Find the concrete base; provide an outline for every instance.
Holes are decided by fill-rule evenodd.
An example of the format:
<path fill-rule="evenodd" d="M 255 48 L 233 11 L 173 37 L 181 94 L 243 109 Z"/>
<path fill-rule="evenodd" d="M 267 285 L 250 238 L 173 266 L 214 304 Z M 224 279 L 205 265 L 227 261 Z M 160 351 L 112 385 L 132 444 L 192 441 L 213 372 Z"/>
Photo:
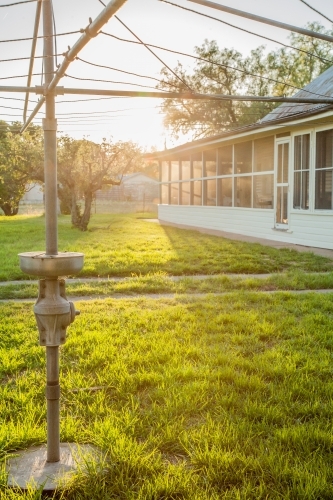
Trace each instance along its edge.
<path fill-rule="evenodd" d="M 42 487 L 43 491 L 53 491 L 62 487 L 75 471 L 79 468 L 84 468 L 86 462 L 96 457 L 96 451 L 92 446 L 86 445 L 79 446 L 73 443 L 60 443 L 60 461 L 55 463 L 47 463 L 47 450 L 46 445 L 44 445 L 19 452 L 7 461 L 8 483 L 8 487 L 25 489 L 29 486 L 38 489 Z"/>

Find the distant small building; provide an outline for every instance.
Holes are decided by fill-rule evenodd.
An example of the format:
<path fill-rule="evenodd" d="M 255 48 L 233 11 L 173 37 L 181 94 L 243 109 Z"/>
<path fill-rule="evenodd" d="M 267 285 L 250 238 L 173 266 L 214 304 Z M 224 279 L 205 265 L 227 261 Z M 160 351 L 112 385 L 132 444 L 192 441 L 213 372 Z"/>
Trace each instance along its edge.
<path fill-rule="evenodd" d="M 44 198 L 44 194 L 43 187 L 39 184 L 33 183 L 35 184 L 29 184 L 26 189 L 26 192 L 22 198 L 21 201 L 22 204 L 27 204 L 42 203 Z"/>
<path fill-rule="evenodd" d="M 121 184 L 118 186 L 112 186 L 96 192 L 96 201 L 141 201 L 145 200 L 147 202 L 158 203 L 159 199 L 159 181 L 143 173 L 139 172 L 125 175 L 121 179 Z"/>

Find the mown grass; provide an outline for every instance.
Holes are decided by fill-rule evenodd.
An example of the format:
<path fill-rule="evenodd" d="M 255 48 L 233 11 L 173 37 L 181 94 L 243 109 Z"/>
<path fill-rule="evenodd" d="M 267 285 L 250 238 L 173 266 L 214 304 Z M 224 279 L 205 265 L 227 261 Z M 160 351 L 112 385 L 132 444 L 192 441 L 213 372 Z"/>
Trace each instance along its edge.
<path fill-rule="evenodd" d="M 298 296 L 288 293 L 267 294 L 241 291 L 220 296 L 206 295 L 204 299 L 187 296 L 155 300 L 142 298 L 83 302 L 79 305 L 82 314 L 70 328 L 67 342 L 61 349 L 62 418 L 61 425 L 61 441 L 95 444 L 102 450 L 104 458 L 100 464 L 90 464 L 88 474 L 79 474 L 62 494 L 64 499 L 178 500 L 263 499 L 333 499 L 332 373 L 333 333 L 333 295 L 306 294 Z M 3 461 L 10 451 L 45 442 L 44 349 L 38 346 L 36 328 L 30 303 L 0 304 L 0 419 L 0 455 Z M 39 494 L 34 492 L 20 493 L 5 489 L 5 474 L 1 475 L 0 499 L 37 499 Z"/>
<path fill-rule="evenodd" d="M 135 276 L 118 280 L 108 279 L 106 280 L 67 282 L 66 289 L 69 297 L 104 297 L 121 295 L 122 296 L 131 296 L 139 294 L 183 294 L 222 293 L 235 290 L 254 291 L 304 290 L 333 289 L 333 273 L 324 273 L 309 274 L 298 271 L 290 271 L 282 274 L 273 274 L 267 277 L 255 277 L 219 275 L 208 277 L 180 277 L 175 280 L 163 273 L 149 274 L 145 276 Z M 36 280 L 30 283 L 24 282 L 16 284 L 1 284 L 0 289 L 0 300 L 36 298 L 38 293 L 38 286 Z"/>
<path fill-rule="evenodd" d="M 93 216 L 89 231 L 83 233 L 71 228 L 70 217 L 59 217 L 59 251 L 77 251 L 85 253 L 85 265 L 79 276 L 93 277 L 144 275 L 158 273 L 165 273 L 169 275 L 213 274 L 230 273 L 269 273 L 297 269 L 309 272 L 332 271 L 332 260 L 309 253 L 301 253 L 287 249 L 277 249 L 249 243 L 239 242 L 186 230 L 164 226 L 142 220 L 141 215 L 119 215 L 106 214 Z M 27 278 L 19 269 L 17 254 L 21 252 L 43 250 L 45 246 L 44 239 L 44 217 L 26 216 L 19 216 L 12 218 L 0 217 L 1 246 L 0 251 L 0 281 Z"/>

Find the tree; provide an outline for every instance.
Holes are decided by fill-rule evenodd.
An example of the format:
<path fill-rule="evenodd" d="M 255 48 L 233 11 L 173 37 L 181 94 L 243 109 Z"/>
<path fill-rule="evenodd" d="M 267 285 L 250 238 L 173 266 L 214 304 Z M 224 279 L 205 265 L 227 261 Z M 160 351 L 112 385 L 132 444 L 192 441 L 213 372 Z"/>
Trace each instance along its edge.
<path fill-rule="evenodd" d="M 10 131 L 15 129 L 8 125 L 7 129 L 3 128 L 1 131 L 0 142 L 0 207 L 6 216 L 12 216 L 18 214 L 19 204 L 22 197 L 27 190 L 28 184 L 37 178 L 40 178 L 41 173 L 43 152 L 42 151 L 42 135 L 39 127 L 33 127 L 28 131 L 20 135 L 16 132 Z"/>
<path fill-rule="evenodd" d="M 71 218 L 73 226 L 83 231 L 87 230 L 90 217 L 92 204 L 96 191 L 107 185 L 119 185 L 123 174 L 129 171 L 137 161 L 141 161 L 141 153 L 138 147 L 130 142 L 120 142 L 114 143 L 103 140 L 102 144 L 97 144 L 86 139 L 80 140 L 75 140 L 67 136 L 62 136 L 58 143 L 59 148 L 58 155 L 58 173 L 59 185 L 58 194 L 64 208 L 70 207 Z M 83 199 L 83 207 L 82 212 L 79 203 Z"/>
<path fill-rule="evenodd" d="M 169 73 L 166 68 L 161 71 L 162 81 L 157 87 L 170 91 L 188 91 L 189 86 L 194 92 L 218 94 L 242 94 L 262 96 L 269 95 L 293 95 L 332 64 L 333 54 L 333 47 L 331 43 L 298 34 L 293 34 L 289 37 L 292 46 L 299 50 L 283 48 L 265 54 L 265 47 L 261 46 L 251 52 L 247 58 L 233 49 L 220 49 L 215 41 L 205 40 L 201 47 L 195 47 L 196 62 L 191 73 L 186 71 L 179 62 L 175 70 L 180 79 Z M 191 133 L 193 139 L 210 136 L 240 126 L 255 122 L 272 110 L 277 104 L 253 102 L 165 99 L 162 106 L 162 111 L 165 115 L 164 125 L 171 130 L 173 136 L 178 138 L 179 134 Z M 327 30 L 319 23 L 309 23 L 308 29 L 333 35 L 333 31 Z"/>

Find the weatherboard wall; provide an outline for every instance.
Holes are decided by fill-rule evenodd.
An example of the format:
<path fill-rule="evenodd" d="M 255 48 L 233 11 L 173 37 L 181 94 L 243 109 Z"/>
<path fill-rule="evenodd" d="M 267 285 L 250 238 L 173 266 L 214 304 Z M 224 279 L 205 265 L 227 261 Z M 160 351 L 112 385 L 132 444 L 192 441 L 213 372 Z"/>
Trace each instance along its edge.
<path fill-rule="evenodd" d="M 292 243 L 307 246 L 329 249 L 333 249 L 333 214 L 316 214 L 291 212 L 289 230 L 278 230 L 274 228 L 274 210 L 250 209 L 222 207 L 188 206 L 158 205 L 158 217 L 161 223 L 165 222 L 189 227 L 215 230 L 281 242 Z"/>

